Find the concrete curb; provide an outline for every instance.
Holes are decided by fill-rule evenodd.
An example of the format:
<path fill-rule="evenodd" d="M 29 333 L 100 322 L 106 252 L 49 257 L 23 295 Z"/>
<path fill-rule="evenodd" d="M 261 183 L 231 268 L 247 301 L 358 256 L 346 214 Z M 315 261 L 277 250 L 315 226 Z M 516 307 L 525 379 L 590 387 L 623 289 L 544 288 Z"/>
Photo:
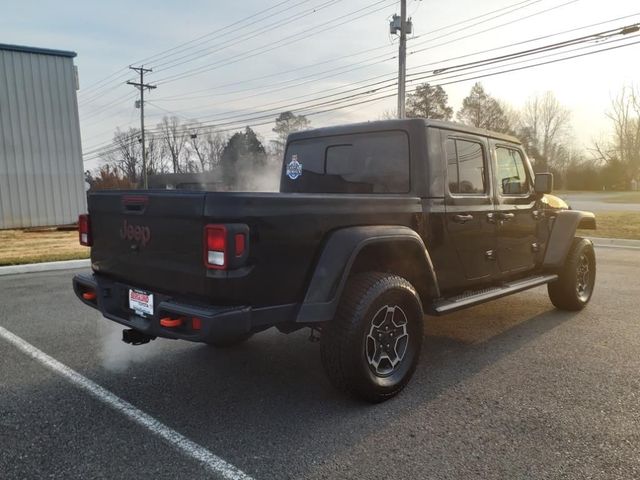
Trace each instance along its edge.
<path fill-rule="evenodd" d="M 52 262 L 48 262 L 0 267 L 0 276 L 19 274 L 51 271 L 72 269 L 85 268 L 90 267 L 90 259 L 82 259 L 80 260 L 75 260 Z"/>
<path fill-rule="evenodd" d="M 621 239 L 611 238 L 588 237 L 593 241 L 594 245 L 600 247 L 623 248 L 640 249 L 640 240 Z"/>

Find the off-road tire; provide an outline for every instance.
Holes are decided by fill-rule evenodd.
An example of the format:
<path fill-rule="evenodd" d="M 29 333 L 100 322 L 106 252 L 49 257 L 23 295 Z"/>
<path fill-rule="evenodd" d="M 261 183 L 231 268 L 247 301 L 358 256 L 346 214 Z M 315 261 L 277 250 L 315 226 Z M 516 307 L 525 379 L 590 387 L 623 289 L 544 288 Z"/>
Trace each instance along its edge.
<path fill-rule="evenodd" d="M 563 266 L 559 272 L 559 277 L 557 281 L 548 284 L 548 293 L 552 303 L 558 309 L 570 311 L 577 311 L 583 309 L 590 300 L 594 290 L 596 274 L 596 261 L 594 248 L 592 242 L 587 239 L 576 237 L 574 239 Z M 587 272 L 584 271 L 586 261 Z"/>
<path fill-rule="evenodd" d="M 358 398 L 374 403 L 382 402 L 398 394 L 407 384 L 414 372 L 419 358 L 423 337 L 423 312 L 421 303 L 415 288 L 404 278 L 387 273 L 369 272 L 355 275 L 348 280 L 334 319 L 323 327 L 321 341 L 321 358 L 327 376 L 336 388 Z M 397 362 L 393 368 L 388 351 L 382 361 L 375 354 L 373 362 L 378 359 L 376 371 L 385 361 L 392 368 L 390 373 L 382 375 L 376 372 L 371 364 L 371 351 L 378 353 L 378 347 L 383 349 L 389 346 L 375 343 L 373 336 L 384 336 L 389 340 L 393 333 L 381 332 L 373 329 L 384 328 L 378 325 L 381 313 L 384 317 L 383 325 L 399 325 L 392 354 Z M 405 346 L 401 357 L 396 353 Z M 406 343 L 402 338 L 404 331 L 407 335 Z"/>
<path fill-rule="evenodd" d="M 229 348 L 236 346 L 243 343 L 249 339 L 253 335 L 250 333 L 243 333 L 245 334 L 223 336 L 207 341 L 206 344 L 213 347 L 220 349 Z"/>

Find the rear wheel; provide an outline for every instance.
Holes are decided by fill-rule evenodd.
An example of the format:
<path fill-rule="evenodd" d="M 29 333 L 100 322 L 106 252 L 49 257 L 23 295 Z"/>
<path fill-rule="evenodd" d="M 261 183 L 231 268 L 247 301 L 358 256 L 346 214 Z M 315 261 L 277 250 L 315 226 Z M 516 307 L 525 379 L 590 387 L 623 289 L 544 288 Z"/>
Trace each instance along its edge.
<path fill-rule="evenodd" d="M 246 333 L 242 334 L 234 335 L 229 335 L 218 337 L 212 340 L 206 341 L 207 345 L 212 346 L 216 348 L 229 348 L 243 343 L 249 339 L 253 335 L 250 333 Z"/>
<path fill-rule="evenodd" d="M 590 300 L 594 290 L 596 274 L 596 262 L 593 244 L 589 239 L 575 238 L 556 282 L 548 284 L 549 297 L 556 308 L 571 311 L 582 310 Z"/>
<path fill-rule="evenodd" d="M 417 365 L 423 338 L 423 313 L 421 303 L 413 286 L 402 277 L 384 273 L 370 272 L 357 275 L 350 279 L 343 295 L 335 318 L 323 328 L 321 343 L 321 355 L 324 368 L 331 382 L 339 389 L 359 398 L 372 402 L 379 402 L 389 399 L 401 391 L 410 379 Z"/>

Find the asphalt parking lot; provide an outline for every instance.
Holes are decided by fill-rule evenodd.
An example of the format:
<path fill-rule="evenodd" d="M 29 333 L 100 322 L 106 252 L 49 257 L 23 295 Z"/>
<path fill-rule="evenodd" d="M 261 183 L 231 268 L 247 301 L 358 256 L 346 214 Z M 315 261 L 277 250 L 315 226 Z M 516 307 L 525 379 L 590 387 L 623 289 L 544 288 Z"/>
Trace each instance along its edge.
<path fill-rule="evenodd" d="M 206 346 L 162 340 L 138 348 L 119 343 L 120 329 L 77 301 L 71 291 L 71 271 L 0 277 L 0 326 L 256 479 L 371 479 L 640 478 L 640 250 L 597 248 L 599 267 L 596 291 L 589 307 L 578 314 L 554 311 L 543 287 L 446 317 L 428 319 L 421 362 L 411 383 L 399 397 L 376 407 L 345 398 L 331 388 L 321 369 L 318 344 L 307 342 L 307 331 L 286 336 L 268 330 L 238 348 L 221 352 Z M 5 478 L 216 478 L 211 470 L 147 428 L 141 426 L 0 338 L 0 477 Z"/>

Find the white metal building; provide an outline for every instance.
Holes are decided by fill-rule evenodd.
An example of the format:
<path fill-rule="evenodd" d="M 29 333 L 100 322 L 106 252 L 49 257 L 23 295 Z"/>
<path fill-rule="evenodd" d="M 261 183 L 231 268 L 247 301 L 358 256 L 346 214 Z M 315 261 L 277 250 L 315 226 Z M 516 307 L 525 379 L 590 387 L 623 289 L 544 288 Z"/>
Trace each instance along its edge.
<path fill-rule="evenodd" d="M 86 210 L 86 200 L 76 91 L 78 82 L 73 59 L 77 53 L 64 51 L 0 44 L 0 229 L 70 224 L 77 221 L 77 215 Z"/>

